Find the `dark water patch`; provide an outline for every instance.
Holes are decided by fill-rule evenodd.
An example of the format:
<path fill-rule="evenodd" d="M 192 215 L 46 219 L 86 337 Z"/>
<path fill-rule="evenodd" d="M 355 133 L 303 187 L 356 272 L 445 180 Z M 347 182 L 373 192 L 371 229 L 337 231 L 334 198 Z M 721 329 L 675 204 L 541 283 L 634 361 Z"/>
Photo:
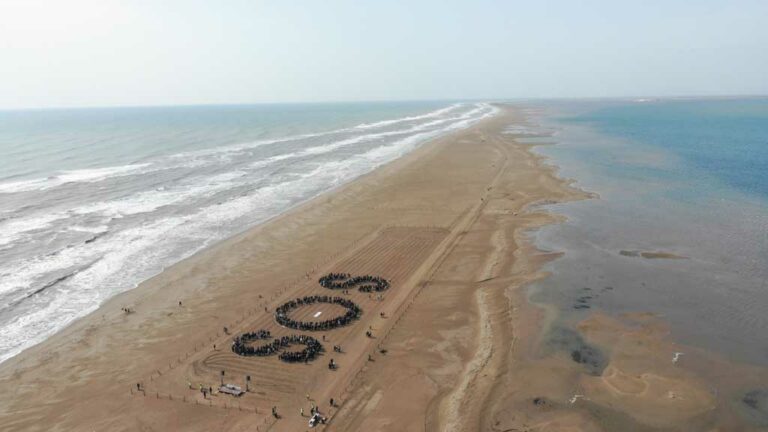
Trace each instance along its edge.
<path fill-rule="evenodd" d="M 598 290 L 590 287 L 585 287 L 580 290 L 581 294 L 576 297 L 572 305 L 572 309 L 577 310 L 582 310 L 591 309 L 594 301 L 598 299 L 601 295 L 614 289 L 609 286 Z"/>
<path fill-rule="evenodd" d="M 555 350 L 567 352 L 572 361 L 581 365 L 585 368 L 590 375 L 596 376 L 600 376 L 607 365 L 608 359 L 606 355 L 599 349 L 587 343 L 576 331 L 562 327 L 556 327 L 550 333 L 547 343 Z"/>
<path fill-rule="evenodd" d="M 72 278 L 81 272 L 87 270 L 100 260 L 97 259 L 81 267 L 59 276 L 47 282 L 43 285 L 25 294 L 21 297 L 12 301 L 5 307 L 0 310 L 4 310 L 8 308 L 15 307 L 28 300 L 40 295 L 61 283 Z"/>
<path fill-rule="evenodd" d="M 84 241 L 85 244 L 89 244 L 94 242 L 100 238 L 107 234 L 107 232 L 101 232 L 103 233 L 99 233 L 89 238 Z"/>
<path fill-rule="evenodd" d="M 742 396 L 739 410 L 748 421 L 758 426 L 768 426 L 768 389 L 757 389 L 749 391 Z"/>
<path fill-rule="evenodd" d="M 34 296 L 40 294 L 46 290 L 64 281 L 69 279 L 75 275 L 80 271 L 78 270 L 71 272 L 62 276 L 56 278 L 48 282 L 42 286 L 31 292 L 27 294 L 26 299 Z"/>
<path fill-rule="evenodd" d="M 21 297 L 10 301 L 6 306 L 0 307 L 0 312 L 3 312 L 11 308 L 16 307 L 22 303 L 39 295 L 58 284 L 71 278 L 79 272 L 77 271 L 72 271 L 47 282 L 43 285 L 25 294 Z"/>

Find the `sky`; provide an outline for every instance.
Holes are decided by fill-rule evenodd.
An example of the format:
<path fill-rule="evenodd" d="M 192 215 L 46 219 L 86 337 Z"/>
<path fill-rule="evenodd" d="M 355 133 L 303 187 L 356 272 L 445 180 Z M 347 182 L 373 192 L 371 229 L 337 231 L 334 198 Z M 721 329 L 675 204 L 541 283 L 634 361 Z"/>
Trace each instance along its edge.
<path fill-rule="evenodd" d="M 553 0 L 549 1 L 433 0 L 209 0 L 0 0 L 0 109 L 63 107 L 395 100 L 682 96 L 768 94 L 768 0 Z"/>

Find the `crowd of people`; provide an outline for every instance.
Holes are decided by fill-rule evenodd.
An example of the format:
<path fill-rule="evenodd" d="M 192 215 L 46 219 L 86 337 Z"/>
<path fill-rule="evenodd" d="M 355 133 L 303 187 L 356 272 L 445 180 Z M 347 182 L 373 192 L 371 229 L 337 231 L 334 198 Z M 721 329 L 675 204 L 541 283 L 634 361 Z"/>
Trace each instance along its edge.
<path fill-rule="evenodd" d="M 313 295 L 295 299 L 285 303 L 275 310 L 275 319 L 279 324 L 289 328 L 306 331 L 322 331 L 329 330 L 347 325 L 352 321 L 359 318 L 362 313 L 362 309 L 355 303 L 347 299 L 340 297 L 334 297 L 322 295 Z M 289 317 L 289 313 L 293 310 L 302 306 L 314 304 L 317 303 L 326 303 L 339 305 L 347 309 L 347 312 L 343 315 L 322 321 L 301 321 L 295 320 Z"/>
<path fill-rule="evenodd" d="M 302 362 L 306 363 L 315 359 L 323 350 L 322 344 L 316 339 L 310 336 L 304 335 L 292 335 L 288 336 L 285 336 L 279 339 L 281 346 L 286 347 L 298 344 L 306 346 L 302 351 L 285 351 L 280 353 L 278 357 L 282 361 L 290 363 L 295 363 Z"/>
<path fill-rule="evenodd" d="M 336 290 L 347 290 L 351 288 L 357 287 L 358 291 L 366 293 L 377 292 L 381 292 L 387 290 L 390 286 L 390 282 L 385 279 L 378 276 L 366 275 L 353 277 L 347 273 L 329 273 L 318 280 L 319 284 L 324 288 Z"/>
<path fill-rule="evenodd" d="M 267 356 L 275 354 L 280 349 L 275 346 L 276 339 L 271 343 L 255 347 L 251 346 L 251 342 L 258 340 L 273 339 L 269 330 L 259 330 L 257 331 L 244 333 L 234 338 L 232 345 L 232 351 L 241 356 Z"/>
<path fill-rule="evenodd" d="M 362 316 L 362 309 L 355 303 L 343 297 L 320 295 L 312 295 L 288 301 L 275 309 L 275 319 L 278 324 L 288 328 L 305 331 L 326 331 L 347 325 Z M 273 337 L 269 330 L 262 329 L 257 331 L 244 333 L 234 338 L 232 345 L 232 352 L 242 356 L 258 356 L 263 357 L 278 354 L 280 360 L 291 363 L 300 362 L 309 362 L 321 354 L 323 350 L 322 344 L 315 338 L 305 335 L 293 335 L 278 337 Z M 357 288 L 361 292 L 370 293 L 386 291 L 390 286 L 390 282 L 383 278 L 371 275 L 353 276 L 347 273 L 329 273 L 319 279 L 319 284 L 324 288 L 336 290 L 343 290 L 346 294 L 349 289 Z M 294 310 L 301 307 L 319 303 L 325 303 L 338 305 L 348 310 L 342 315 L 321 321 L 301 321 L 290 318 L 289 314 Z M 285 350 L 293 345 L 305 345 L 304 349 L 300 351 L 291 351 Z M 334 345 L 334 351 L 338 353 L 343 352 L 340 346 Z M 252 344 L 258 340 L 269 341 L 261 345 Z M 329 368 L 334 369 L 336 365 L 332 359 L 329 364 Z M 228 334 L 228 329 L 224 328 L 225 334 Z"/>
<path fill-rule="evenodd" d="M 310 336 L 302 335 L 291 335 L 278 338 L 273 338 L 268 330 L 257 330 L 259 331 L 245 333 L 238 336 L 233 340 L 232 351 L 237 354 L 243 356 L 269 356 L 279 353 L 278 358 L 283 361 L 290 363 L 303 362 L 305 363 L 314 360 L 323 350 L 322 344 L 316 339 Z M 298 351 L 284 351 L 292 345 L 305 345 L 305 349 Z M 252 346 L 251 341 L 272 339 L 272 341 L 263 345 L 257 346 Z"/>

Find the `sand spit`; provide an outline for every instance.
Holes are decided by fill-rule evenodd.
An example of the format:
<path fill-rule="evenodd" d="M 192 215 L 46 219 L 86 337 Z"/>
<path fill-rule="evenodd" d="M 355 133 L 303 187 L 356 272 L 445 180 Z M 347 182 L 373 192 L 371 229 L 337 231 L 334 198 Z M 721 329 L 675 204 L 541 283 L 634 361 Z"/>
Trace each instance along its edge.
<path fill-rule="evenodd" d="M 368 386 L 368 370 L 391 362 L 396 368 L 398 355 L 388 344 L 395 329 L 406 329 L 405 316 L 423 290 L 438 286 L 434 275 L 460 255 L 454 253 L 482 217 L 496 186 L 510 191 L 508 173 L 524 167 L 530 176 L 538 174 L 529 154 L 499 133 L 512 114 L 505 113 L 473 127 L 436 140 L 358 180 L 299 207 L 278 218 L 218 244 L 170 268 L 131 291 L 114 298 L 97 311 L 0 366 L 0 381 L 10 390 L 0 400 L 0 430 L 294 430 L 306 426 L 308 417 L 299 417 L 300 407 L 307 413 L 314 403 L 332 420 L 328 428 L 343 428 L 342 416 L 357 404 L 352 393 Z M 269 329 L 278 337 L 292 332 L 274 325 L 273 310 L 288 299 L 324 293 L 315 280 L 330 270 L 380 275 L 392 281 L 392 287 L 380 299 L 353 291 L 349 297 L 365 310 L 361 318 L 348 326 L 313 336 L 324 342 L 325 354 L 311 364 L 285 364 L 274 358 L 241 358 L 227 349 L 238 332 Z M 427 390 L 431 384 L 424 374 L 408 377 L 396 374 L 408 394 L 407 405 L 423 414 L 434 398 Z M 236 399 L 221 394 L 205 399 L 199 387 L 216 387 L 223 369 L 226 373 L 225 381 L 244 387 L 246 374 L 252 376 L 252 392 Z M 375 417 L 382 406 L 405 402 L 384 393 L 366 399 L 360 410 L 343 421 L 350 422 L 357 416 Z M 500 198 L 505 216 L 510 219 L 526 200 L 523 192 Z M 332 308 L 296 311 L 301 314 L 333 313 Z M 456 311 L 468 318 L 477 313 L 464 305 Z M 426 340 L 418 341 L 418 347 L 441 350 Z M 340 365 L 334 372 L 325 367 L 331 357 Z M 494 272 L 509 257 L 502 257 L 487 271 Z M 282 417 L 276 421 L 269 413 L 275 406 Z M 337 354 L 330 348 L 339 343 L 345 351 Z M 403 414 L 402 420 L 411 425 L 416 419 Z M 474 328 L 460 329 L 471 339 Z M 423 394 L 423 404 L 413 403 Z M 374 337 L 364 336 L 367 328 Z"/>
<path fill-rule="evenodd" d="M 499 394 L 506 391 L 497 385 L 499 377 L 514 367 L 512 355 L 520 342 L 531 343 L 526 334 L 533 334 L 534 321 L 517 320 L 521 311 L 529 310 L 524 299 L 507 295 L 523 285 L 545 275 L 538 271 L 541 265 L 556 256 L 536 252 L 526 240 L 525 231 L 558 220 L 557 216 L 544 212 L 528 210 L 534 205 L 545 201 L 560 201 L 587 197 L 556 178 L 551 168 L 544 167 L 542 160 L 503 132 L 503 125 L 523 120 L 517 112 L 508 112 L 505 117 L 488 123 L 478 142 L 496 148 L 496 159 L 491 166 L 500 170 L 488 183 L 473 222 L 447 253 L 397 327 L 389 334 L 387 361 L 371 365 L 364 373 L 363 385 L 358 386 L 331 425 L 334 430 L 402 430 L 469 431 L 494 429 L 489 412 Z"/>

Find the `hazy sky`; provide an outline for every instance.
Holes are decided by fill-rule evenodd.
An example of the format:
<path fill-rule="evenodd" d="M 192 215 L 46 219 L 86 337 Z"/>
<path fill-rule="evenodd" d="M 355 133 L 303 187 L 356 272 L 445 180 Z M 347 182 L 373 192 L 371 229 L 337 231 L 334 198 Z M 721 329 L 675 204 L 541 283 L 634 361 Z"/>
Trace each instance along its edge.
<path fill-rule="evenodd" d="M 209 0 L 0 0 L 0 108 L 363 100 L 696 95 L 768 94 L 768 0 L 649 0 L 455 1 Z"/>

